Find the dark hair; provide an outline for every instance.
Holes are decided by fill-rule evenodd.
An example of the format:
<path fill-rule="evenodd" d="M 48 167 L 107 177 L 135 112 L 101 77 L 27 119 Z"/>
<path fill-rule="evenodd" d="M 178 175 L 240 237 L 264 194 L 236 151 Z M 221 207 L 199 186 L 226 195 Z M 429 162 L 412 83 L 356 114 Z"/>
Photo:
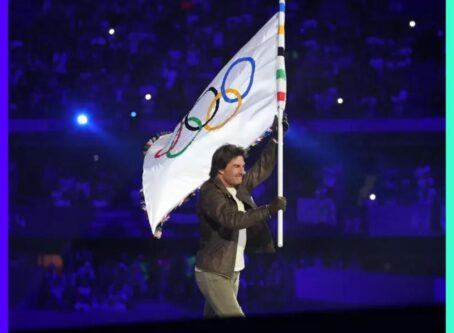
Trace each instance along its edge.
<path fill-rule="evenodd" d="M 224 170 L 227 165 L 230 161 L 236 157 L 242 156 L 245 160 L 247 156 L 246 152 L 242 147 L 230 144 L 225 144 L 217 149 L 214 153 L 212 159 L 210 174 L 210 178 L 213 178 L 217 176 L 219 170 Z"/>

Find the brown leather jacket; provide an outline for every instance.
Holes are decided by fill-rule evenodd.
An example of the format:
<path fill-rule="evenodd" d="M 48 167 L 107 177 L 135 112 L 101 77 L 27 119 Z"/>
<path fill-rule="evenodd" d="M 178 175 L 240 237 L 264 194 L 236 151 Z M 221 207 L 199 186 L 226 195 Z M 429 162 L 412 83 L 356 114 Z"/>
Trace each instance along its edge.
<path fill-rule="evenodd" d="M 258 160 L 246 174 L 241 185 L 237 186 L 237 198 L 243 202 L 246 212 L 240 212 L 234 199 L 217 177 L 207 180 L 200 189 L 200 195 L 197 207 L 197 213 L 199 217 L 201 237 L 198 251 L 196 257 L 196 266 L 202 270 L 232 277 L 236 256 L 239 229 L 246 228 L 247 235 L 246 252 L 264 252 L 271 253 L 276 251 L 270 231 L 266 222 L 271 218 L 267 205 L 257 207 L 251 195 L 251 191 L 270 176 L 275 164 L 277 145 L 274 141 L 270 140 Z"/>

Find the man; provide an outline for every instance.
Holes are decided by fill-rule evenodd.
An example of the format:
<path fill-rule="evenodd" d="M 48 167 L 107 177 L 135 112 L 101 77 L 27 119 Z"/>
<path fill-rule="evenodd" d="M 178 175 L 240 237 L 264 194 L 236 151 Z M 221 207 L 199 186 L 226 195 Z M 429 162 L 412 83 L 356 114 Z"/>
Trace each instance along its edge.
<path fill-rule="evenodd" d="M 266 222 L 281 209 L 286 210 L 286 197 L 277 197 L 268 205 L 257 207 L 251 195 L 251 191 L 270 176 L 274 168 L 277 149 L 277 116 L 273 126 L 273 135 L 258 160 L 249 171 L 245 173 L 245 151 L 240 147 L 228 144 L 217 149 L 213 156 L 209 180 L 202 185 L 197 210 L 200 222 L 201 237 L 199 250 L 196 257 L 195 276 L 197 284 L 205 298 L 204 313 L 205 318 L 218 317 L 245 316 L 237 300 L 240 272 L 244 267 L 244 250 L 251 252 L 263 252 L 270 253 L 275 252 L 272 237 Z M 283 123 L 284 132 L 288 129 L 288 123 L 285 117 Z"/>

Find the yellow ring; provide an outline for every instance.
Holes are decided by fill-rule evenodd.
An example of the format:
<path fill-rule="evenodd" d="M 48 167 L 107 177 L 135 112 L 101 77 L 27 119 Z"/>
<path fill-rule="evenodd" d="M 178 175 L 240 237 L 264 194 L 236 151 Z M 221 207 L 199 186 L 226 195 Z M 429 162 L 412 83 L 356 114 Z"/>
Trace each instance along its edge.
<path fill-rule="evenodd" d="M 233 88 L 227 88 L 225 93 L 230 93 L 234 94 L 237 98 L 238 99 L 238 103 L 236 108 L 234 112 L 223 122 L 217 125 L 213 126 L 209 126 L 208 123 L 203 127 L 208 131 L 211 131 L 216 130 L 223 127 L 239 110 L 242 104 L 242 100 L 241 95 L 238 90 L 237 90 Z M 218 99 L 222 96 L 221 92 L 219 92 L 216 96 L 214 100 L 210 103 L 205 119 L 205 121 L 209 121 L 207 120 L 210 119 L 212 110 L 214 105 Z"/>

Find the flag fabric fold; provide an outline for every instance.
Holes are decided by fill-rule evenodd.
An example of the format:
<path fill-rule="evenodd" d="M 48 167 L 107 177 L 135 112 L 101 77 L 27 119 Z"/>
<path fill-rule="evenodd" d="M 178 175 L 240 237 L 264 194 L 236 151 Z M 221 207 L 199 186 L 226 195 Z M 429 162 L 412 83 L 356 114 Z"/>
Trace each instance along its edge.
<path fill-rule="evenodd" d="M 278 70 L 278 14 L 275 14 L 256 34 L 220 71 L 200 96 L 193 107 L 176 126 L 172 133 L 159 136 L 148 142 L 143 165 L 143 193 L 144 205 L 153 235 L 159 238 L 163 224 L 169 213 L 183 202 L 185 198 L 196 190 L 209 176 L 212 155 L 217 148 L 226 143 L 233 144 L 248 148 L 269 129 L 277 112 L 277 78 L 282 79 L 283 72 Z"/>

